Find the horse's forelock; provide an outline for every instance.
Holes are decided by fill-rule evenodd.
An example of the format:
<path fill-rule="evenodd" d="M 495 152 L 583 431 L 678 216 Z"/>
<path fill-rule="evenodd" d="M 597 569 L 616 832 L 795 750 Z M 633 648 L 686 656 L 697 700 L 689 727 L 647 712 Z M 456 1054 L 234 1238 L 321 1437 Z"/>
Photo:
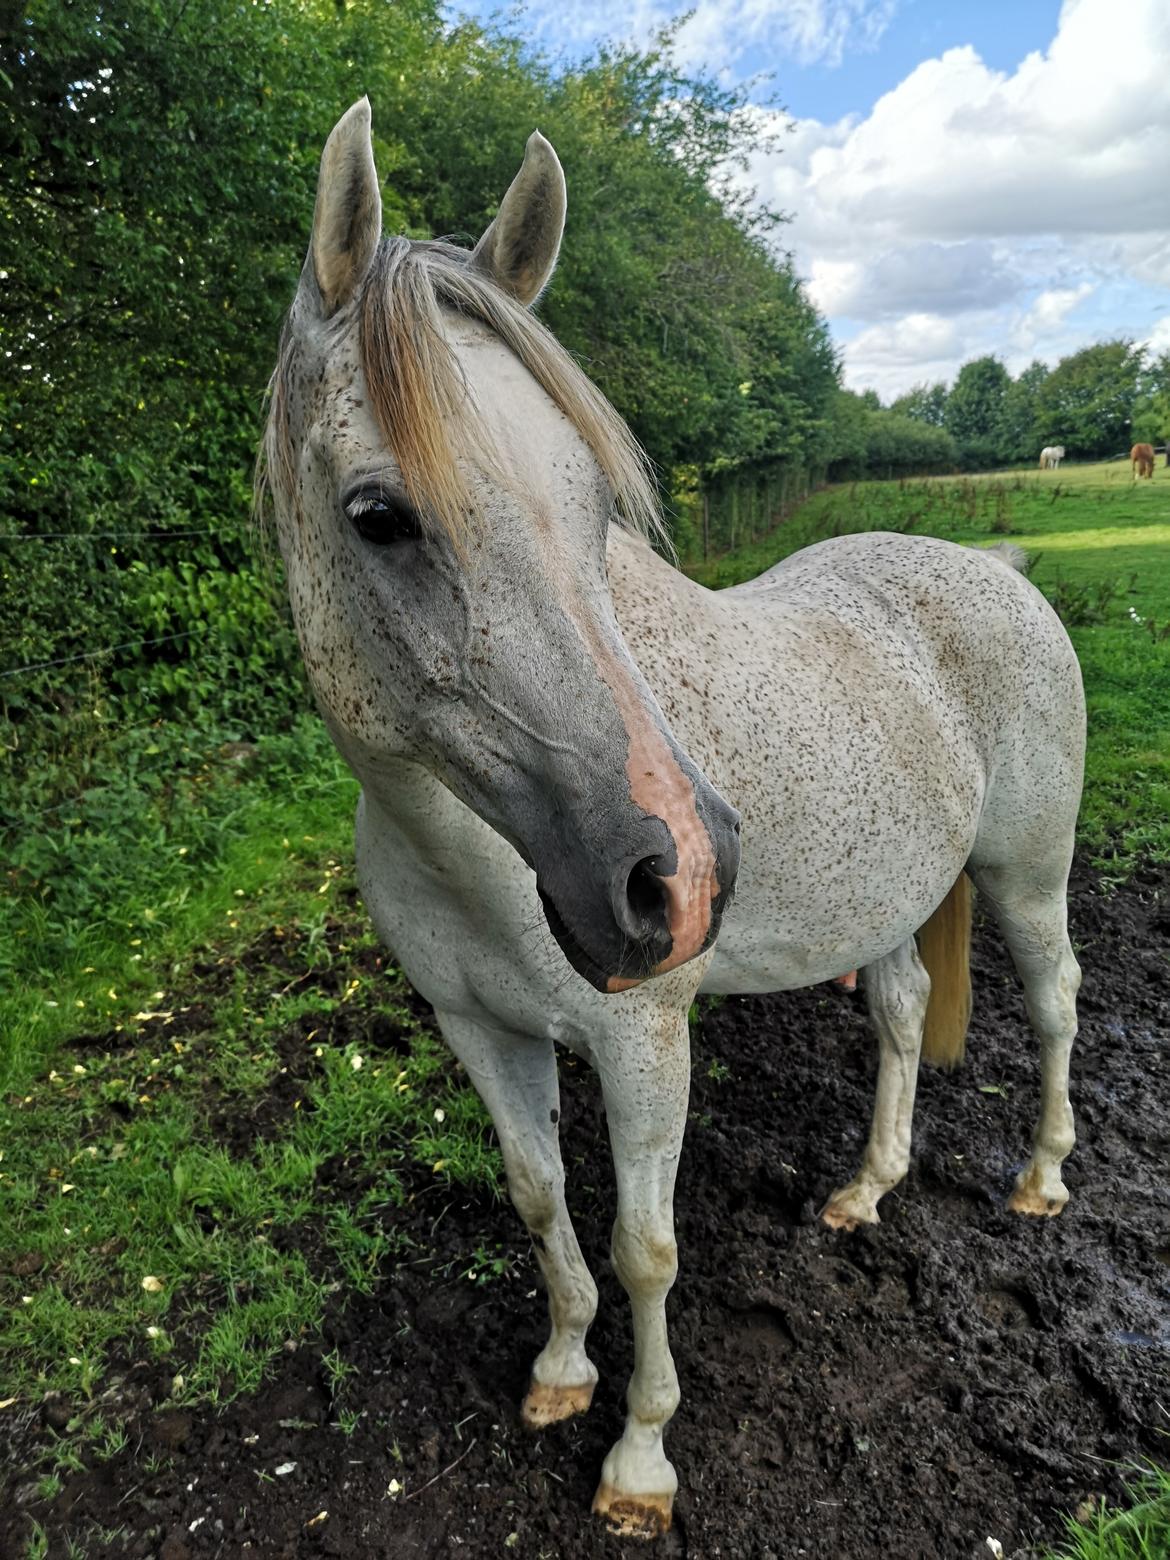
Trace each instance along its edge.
<path fill-rule="evenodd" d="M 485 444 L 485 431 L 457 359 L 443 330 L 442 309 L 450 308 L 486 326 L 514 353 L 589 445 L 612 486 L 620 521 L 641 535 L 663 535 L 655 482 L 647 458 L 623 421 L 555 338 L 532 314 L 468 264 L 469 252 L 441 242 L 419 243 L 396 237 L 382 241 L 367 278 L 360 307 L 360 352 L 371 410 L 397 461 L 409 496 L 418 509 L 460 546 L 467 536 L 474 512 L 459 461 L 477 464 L 508 484 L 497 453 Z"/>

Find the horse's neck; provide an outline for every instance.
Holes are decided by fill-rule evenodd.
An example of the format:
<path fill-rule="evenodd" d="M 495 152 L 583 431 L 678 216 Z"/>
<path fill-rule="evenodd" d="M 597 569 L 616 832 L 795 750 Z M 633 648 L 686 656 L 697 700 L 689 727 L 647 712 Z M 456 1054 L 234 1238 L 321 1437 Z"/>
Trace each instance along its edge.
<path fill-rule="evenodd" d="M 615 614 L 635 660 L 640 662 L 650 642 L 664 647 L 686 639 L 695 622 L 703 616 L 703 602 L 711 599 L 710 593 L 676 569 L 645 542 L 616 527 L 611 527 L 607 541 L 607 567 Z"/>
<path fill-rule="evenodd" d="M 422 764 L 406 758 L 379 758 L 375 766 L 355 760 L 346 754 L 362 785 L 368 805 L 372 804 L 400 838 L 400 844 L 425 860 L 433 857 L 437 851 L 447 854 L 467 827 L 488 828 Z"/>

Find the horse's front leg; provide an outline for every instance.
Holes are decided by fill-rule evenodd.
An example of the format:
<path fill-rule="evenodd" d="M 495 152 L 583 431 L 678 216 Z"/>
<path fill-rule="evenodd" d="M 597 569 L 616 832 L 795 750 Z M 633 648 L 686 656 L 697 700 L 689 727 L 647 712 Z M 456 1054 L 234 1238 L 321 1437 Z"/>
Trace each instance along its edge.
<path fill-rule="evenodd" d="M 678 1381 L 667 1338 L 665 1299 L 678 1271 L 673 1219 L 673 1191 L 685 1125 L 689 1086 L 689 1040 L 685 1008 L 660 1011 L 606 1035 L 593 1058 L 601 1079 L 616 1174 L 618 1207 L 612 1240 L 613 1266 L 631 1301 L 636 1365 L 627 1390 L 628 1415 L 624 1433 L 605 1459 L 593 1509 L 622 1535 L 652 1538 L 669 1529 L 677 1477 L 663 1450 L 663 1430 L 679 1403 Z"/>
<path fill-rule="evenodd" d="M 862 1223 L 878 1223 L 877 1201 L 904 1177 L 909 1167 L 913 1111 L 924 1023 L 931 982 L 918 955 L 914 937 L 865 969 L 865 987 L 870 1015 L 878 1034 L 879 1070 L 872 1127 L 860 1172 L 850 1183 L 834 1192 L 821 1212 L 821 1219 L 832 1228 L 852 1230 Z"/>
<path fill-rule="evenodd" d="M 597 1309 L 597 1289 L 580 1250 L 565 1201 L 563 1167 L 559 1145 L 559 1086 L 553 1041 L 511 1033 L 439 1011 L 438 1019 L 446 1040 L 463 1065 L 493 1118 L 502 1149 L 510 1196 L 531 1235 L 548 1290 L 551 1327 L 549 1340 L 534 1364 L 530 1384 L 521 1411 L 524 1422 L 535 1430 L 588 1410 L 599 1373 L 585 1353 L 585 1337 Z"/>

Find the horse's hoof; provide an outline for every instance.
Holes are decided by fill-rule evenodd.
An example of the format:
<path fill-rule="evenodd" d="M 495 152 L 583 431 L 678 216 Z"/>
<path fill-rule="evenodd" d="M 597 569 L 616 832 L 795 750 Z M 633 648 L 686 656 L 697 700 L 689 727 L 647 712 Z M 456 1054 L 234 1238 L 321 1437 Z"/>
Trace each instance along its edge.
<path fill-rule="evenodd" d="M 851 1232 L 863 1225 L 875 1225 L 881 1222 L 875 1206 L 845 1188 L 832 1196 L 822 1209 L 819 1216 L 822 1223 L 836 1231 Z"/>
<path fill-rule="evenodd" d="M 1036 1217 L 1055 1217 L 1061 1212 L 1068 1200 L 1068 1191 L 1061 1187 L 1063 1195 L 1045 1196 L 1029 1186 L 1017 1186 L 1009 1198 L 1008 1203 L 1009 1210 L 1015 1213 Z"/>
<path fill-rule="evenodd" d="M 591 1403 L 595 1383 L 589 1382 L 575 1386 L 545 1385 L 533 1379 L 521 1407 L 522 1422 L 529 1429 L 537 1431 L 587 1411 Z"/>
<path fill-rule="evenodd" d="M 630 1496 L 603 1482 L 599 1487 L 594 1498 L 592 1509 L 594 1514 L 604 1519 L 610 1532 L 623 1538 L 657 1539 L 671 1528 L 673 1494 Z"/>

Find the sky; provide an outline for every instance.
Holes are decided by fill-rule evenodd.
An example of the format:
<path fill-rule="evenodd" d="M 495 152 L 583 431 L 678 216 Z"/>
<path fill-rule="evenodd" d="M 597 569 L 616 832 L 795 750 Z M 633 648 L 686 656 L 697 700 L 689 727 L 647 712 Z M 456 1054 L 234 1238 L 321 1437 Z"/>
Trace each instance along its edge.
<path fill-rule="evenodd" d="M 533 0 L 503 13 L 488 0 L 466 0 L 456 8 L 483 20 L 494 15 L 552 56 L 580 57 L 606 38 L 646 42 L 658 27 L 689 8 L 675 48 L 679 61 L 752 86 L 764 130 L 791 122 L 778 150 L 754 157 L 747 178 L 762 199 L 792 215 L 782 237 L 813 301 L 829 319 L 850 389 L 875 389 L 886 402 L 918 383 L 952 379 L 964 360 L 994 352 L 1014 374 L 1036 358 L 1049 364 L 1091 342 L 1122 337 L 1170 350 L 1170 0 L 696 0 L 690 7 L 661 0 Z"/>

